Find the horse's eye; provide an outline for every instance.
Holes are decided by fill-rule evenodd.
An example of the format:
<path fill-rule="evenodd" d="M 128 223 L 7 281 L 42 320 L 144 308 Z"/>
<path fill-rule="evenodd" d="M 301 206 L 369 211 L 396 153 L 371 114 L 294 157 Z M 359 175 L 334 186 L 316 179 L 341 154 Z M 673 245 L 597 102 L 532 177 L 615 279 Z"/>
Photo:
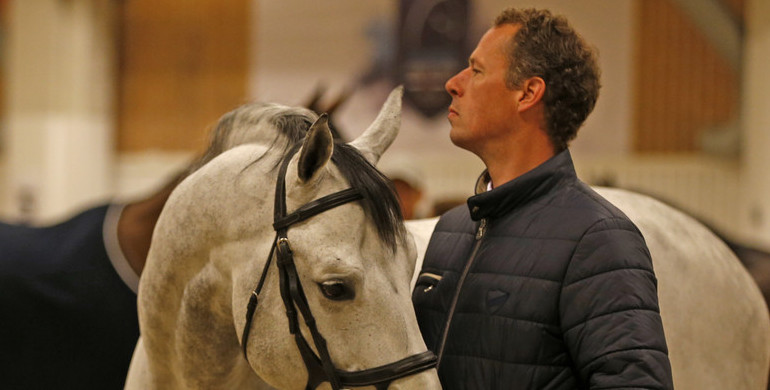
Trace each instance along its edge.
<path fill-rule="evenodd" d="M 349 300 L 354 298 L 354 293 L 343 281 L 339 280 L 329 280 L 319 284 L 319 288 L 325 297 L 332 300 Z"/>

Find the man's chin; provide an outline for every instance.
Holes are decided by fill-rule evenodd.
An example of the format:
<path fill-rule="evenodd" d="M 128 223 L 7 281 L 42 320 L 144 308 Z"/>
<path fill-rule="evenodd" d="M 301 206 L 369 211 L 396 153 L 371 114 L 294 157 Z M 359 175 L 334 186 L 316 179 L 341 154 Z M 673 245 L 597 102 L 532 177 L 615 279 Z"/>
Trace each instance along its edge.
<path fill-rule="evenodd" d="M 453 127 L 450 131 L 449 136 L 450 140 L 455 146 L 462 147 L 457 143 L 460 141 L 460 137 L 456 134 L 456 132 L 454 128 Z"/>
<path fill-rule="evenodd" d="M 450 132 L 450 139 L 453 144 L 458 147 L 463 149 L 468 150 L 469 140 L 465 137 L 458 131 L 454 128 L 452 128 Z"/>

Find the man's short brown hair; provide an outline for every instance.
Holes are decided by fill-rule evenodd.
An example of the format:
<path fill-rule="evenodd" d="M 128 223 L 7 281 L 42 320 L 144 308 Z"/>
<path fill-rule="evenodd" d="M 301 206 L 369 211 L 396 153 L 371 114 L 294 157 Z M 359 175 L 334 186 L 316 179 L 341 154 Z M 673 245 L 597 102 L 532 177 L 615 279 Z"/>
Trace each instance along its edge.
<path fill-rule="evenodd" d="M 575 136 L 585 120 L 594 108 L 600 89 L 600 72 L 595 52 L 571 26 L 563 16 L 553 15 L 549 10 L 523 9 L 509 8 L 502 12 L 493 23 L 495 27 L 510 24 L 521 27 L 511 39 L 508 52 L 509 67 L 506 77 L 506 85 L 512 89 L 520 86 L 523 81 L 532 77 L 540 77 L 545 81 L 546 87 L 544 96 L 546 129 L 556 152 L 564 150 Z"/>

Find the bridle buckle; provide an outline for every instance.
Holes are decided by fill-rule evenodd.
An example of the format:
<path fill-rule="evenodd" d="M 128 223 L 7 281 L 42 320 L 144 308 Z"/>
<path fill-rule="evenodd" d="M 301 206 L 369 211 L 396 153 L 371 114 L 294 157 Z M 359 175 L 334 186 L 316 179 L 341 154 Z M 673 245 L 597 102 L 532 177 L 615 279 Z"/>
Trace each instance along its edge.
<path fill-rule="evenodd" d="M 280 237 L 276 242 L 276 246 L 279 252 L 284 253 L 291 253 L 291 248 L 289 244 L 289 240 L 288 237 Z"/>

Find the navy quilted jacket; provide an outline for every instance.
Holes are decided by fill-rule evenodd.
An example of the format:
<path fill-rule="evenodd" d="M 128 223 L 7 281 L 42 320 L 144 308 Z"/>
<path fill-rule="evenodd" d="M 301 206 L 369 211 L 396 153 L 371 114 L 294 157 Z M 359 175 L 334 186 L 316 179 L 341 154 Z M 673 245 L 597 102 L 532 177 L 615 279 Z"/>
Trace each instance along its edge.
<path fill-rule="evenodd" d="M 480 179 L 476 195 L 468 199 L 468 205 L 452 209 L 440 219 L 430 241 L 422 271 L 413 295 L 418 321 L 428 347 L 439 355 L 439 375 L 445 389 L 673 389 L 671 371 L 658 304 L 656 281 L 648 249 L 640 232 L 625 215 L 576 177 L 569 151 L 564 151 L 521 177 L 485 193 L 486 174 Z"/>

